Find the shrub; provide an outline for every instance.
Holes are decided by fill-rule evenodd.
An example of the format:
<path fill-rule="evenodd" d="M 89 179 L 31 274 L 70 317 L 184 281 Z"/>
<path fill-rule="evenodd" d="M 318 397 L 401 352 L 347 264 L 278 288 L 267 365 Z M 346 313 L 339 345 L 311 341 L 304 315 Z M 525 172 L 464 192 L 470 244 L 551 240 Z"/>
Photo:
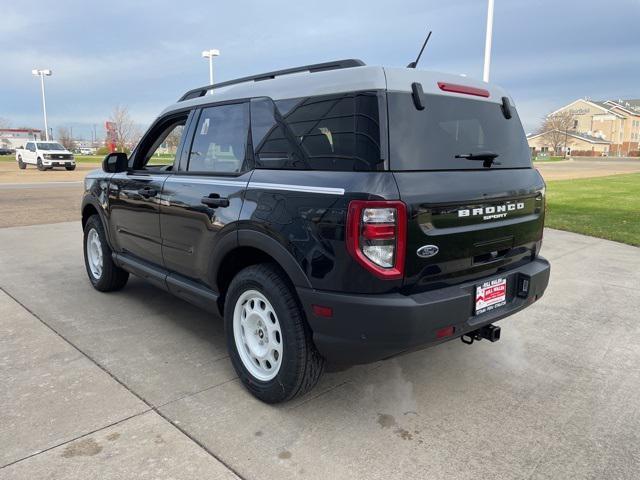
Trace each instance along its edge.
<path fill-rule="evenodd" d="M 110 151 L 108 147 L 104 146 L 99 148 L 98 148 L 96 152 L 96 155 L 103 156 L 105 156 L 110 153 Z M 128 156 L 130 154 L 130 150 L 127 148 L 125 148 L 124 151 Z M 120 150 L 115 150 L 118 151 Z"/>

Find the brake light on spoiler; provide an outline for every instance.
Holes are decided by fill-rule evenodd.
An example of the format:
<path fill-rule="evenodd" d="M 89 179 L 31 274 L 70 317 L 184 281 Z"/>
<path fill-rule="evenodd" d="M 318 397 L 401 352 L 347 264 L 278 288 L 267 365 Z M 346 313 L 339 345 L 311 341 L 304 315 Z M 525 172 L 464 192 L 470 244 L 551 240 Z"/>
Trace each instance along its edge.
<path fill-rule="evenodd" d="M 490 92 L 485 89 L 462 85 L 445 82 L 438 82 L 438 85 L 441 90 L 454 93 L 458 93 L 471 95 L 483 97 L 487 98 L 490 96 Z"/>

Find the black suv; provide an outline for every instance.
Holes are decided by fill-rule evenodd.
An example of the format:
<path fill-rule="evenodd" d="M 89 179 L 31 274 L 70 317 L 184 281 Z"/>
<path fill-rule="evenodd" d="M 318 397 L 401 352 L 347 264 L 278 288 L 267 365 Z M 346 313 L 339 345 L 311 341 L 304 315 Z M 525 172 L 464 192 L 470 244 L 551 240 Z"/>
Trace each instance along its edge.
<path fill-rule="evenodd" d="M 545 184 L 532 165 L 526 139 L 513 102 L 501 88 L 461 77 L 413 69 L 370 67 L 357 60 L 344 60 L 261 74 L 190 91 L 158 117 L 129 157 L 118 152 L 105 157 L 102 170 L 87 175 L 82 209 L 85 261 L 90 281 L 100 292 L 123 288 L 130 272 L 185 300 L 223 315 L 230 358 L 242 382 L 256 397 L 267 402 L 283 402 L 314 387 L 326 364 L 341 365 L 370 362 L 460 337 L 468 343 L 481 339 L 497 340 L 501 331 L 491 323 L 521 310 L 541 297 L 549 280 L 549 263 L 540 256 L 545 209 Z"/>

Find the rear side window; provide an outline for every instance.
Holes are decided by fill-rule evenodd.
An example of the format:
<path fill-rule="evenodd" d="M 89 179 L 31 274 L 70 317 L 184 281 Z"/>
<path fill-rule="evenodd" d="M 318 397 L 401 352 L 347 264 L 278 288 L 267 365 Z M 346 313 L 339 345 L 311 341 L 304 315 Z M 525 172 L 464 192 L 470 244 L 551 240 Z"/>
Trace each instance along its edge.
<path fill-rule="evenodd" d="M 410 93 L 388 92 L 390 159 L 391 170 L 439 170 L 462 169 L 483 169 L 483 161 L 456 158 L 455 156 L 490 152 L 498 155 L 491 168 L 524 168 L 531 167 L 530 153 L 522 126 L 515 108 L 511 106 L 512 116 L 509 120 L 504 117 L 500 104 L 491 102 L 440 95 L 425 95 L 425 110 L 416 110 Z"/>
<path fill-rule="evenodd" d="M 189 155 L 188 171 L 195 172 L 220 173 L 238 173 L 244 171 L 249 127 L 249 107 L 247 103 L 215 106 L 203 109 L 200 115 Z"/>
<path fill-rule="evenodd" d="M 382 97 L 376 92 L 352 92 L 341 94 L 275 101 L 265 98 L 252 100 L 252 136 L 257 168 L 263 168 L 362 171 L 379 170 L 385 168 L 380 139 L 380 106 Z"/>

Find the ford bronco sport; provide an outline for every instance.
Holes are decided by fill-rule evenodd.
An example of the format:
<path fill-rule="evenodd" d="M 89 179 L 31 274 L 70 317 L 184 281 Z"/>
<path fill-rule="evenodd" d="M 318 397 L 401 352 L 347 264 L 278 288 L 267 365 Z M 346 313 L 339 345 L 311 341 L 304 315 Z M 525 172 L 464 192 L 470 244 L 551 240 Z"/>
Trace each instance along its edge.
<path fill-rule="evenodd" d="M 246 389 L 263 401 L 280 403 L 313 388 L 327 363 L 340 365 L 371 362 L 460 337 L 467 343 L 482 339 L 497 340 L 501 330 L 492 323 L 523 309 L 542 296 L 549 280 L 550 264 L 540 256 L 545 210 L 545 183 L 532 165 L 526 140 L 513 100 L 499 87 L 461 77 L 412 69 L 372 67 L 357 60 L 345 60 L 256 75 L 190 91 L 158 117 L 129 157 L 119 152 L 106 156 L 102 169 L 86 176 L 82 213 L 86 270 L 93 286 L 102 292 L 123 288 L 130 272 L 179 297 L 223 316 L 231 361 Z M 174 158 L 158 165 L 157 152 L 175 152 Z"/>

